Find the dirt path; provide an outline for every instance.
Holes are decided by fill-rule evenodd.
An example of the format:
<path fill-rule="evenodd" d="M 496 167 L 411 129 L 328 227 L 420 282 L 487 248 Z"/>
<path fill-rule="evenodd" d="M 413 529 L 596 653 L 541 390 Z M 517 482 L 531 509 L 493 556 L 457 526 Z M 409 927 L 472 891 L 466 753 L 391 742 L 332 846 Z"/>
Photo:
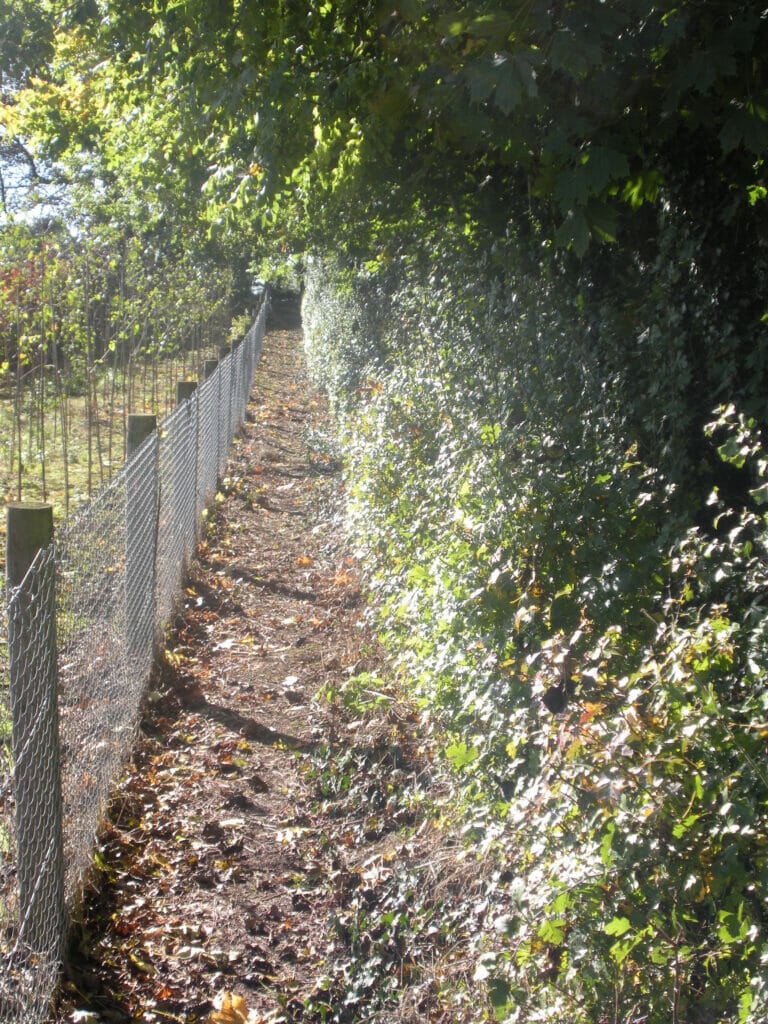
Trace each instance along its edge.
<path fill-rule="evenodd" d="M 150 689 L 137 750 L 111 807 L 62 992 L 56 1021 L 79 1022 L 244 1020 L 216 1013 L 225 992 L 239 994 L 254 1020 L 320 1019 L 319 1004 L 331 999 L 330 948 L 339 939 L 339 914 L 361 887 L 362 864 L 384 863 L 403 823 L 402 809 L 387 801 L 386 789 L 418 761 L 412 721 L 386 694 L 378 694 L 388 711 L 374 719 L 349 723 L 338 718 L 335 702 L 315 698 L 319 690 L 333 695 L 352 673 L 376 666 L 376 652 L 367 651 L 356 566 L 344 551 L 339 522 L 343 495 L 339 466 L 307 441 L 327 424 L 328 409 L 306 379 L 299 331 L 274 331 L 268 336 L 242 436 L 237 440 L 197 563 L 192 568 L 181 611 Z M 332 751 L 347 750 L 345 785 L 335 783 Z M 343 803 L 361 769 L 367 772 L 361 801 Z M 326 750 L 325 761 L 311 757 L 314 749 Z"/>

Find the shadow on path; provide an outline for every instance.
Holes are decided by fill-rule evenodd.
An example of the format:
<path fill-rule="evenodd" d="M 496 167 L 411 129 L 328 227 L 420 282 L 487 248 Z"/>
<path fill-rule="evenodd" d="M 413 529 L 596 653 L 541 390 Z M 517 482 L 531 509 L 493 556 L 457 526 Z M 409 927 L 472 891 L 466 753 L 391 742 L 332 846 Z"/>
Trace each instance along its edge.
<path fill-rule="evenodd" d="M 188 706 L 239 735 L 262 744 L 281 747 L 294 751 L 308 753 L 317 749 L 317 744 L 265 726 L 249 716 L 243 716 L 239 712 L 200 698 Z"/>

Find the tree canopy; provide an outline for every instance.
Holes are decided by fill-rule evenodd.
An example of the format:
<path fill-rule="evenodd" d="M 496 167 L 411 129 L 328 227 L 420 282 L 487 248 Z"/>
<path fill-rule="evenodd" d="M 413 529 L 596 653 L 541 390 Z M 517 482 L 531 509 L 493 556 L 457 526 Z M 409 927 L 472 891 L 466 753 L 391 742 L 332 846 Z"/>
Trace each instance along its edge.
<path fill-rule="evenodd" d="M 539 2 L 503 4 L 478 0 L 452 4 L 428 0 L 302 3 L 280 0 L 260 4 L 92 0 L 64 8 L 37 0 L 14 5 L 2 56 L 6 76 L 18 85 L 4 103 L 5 132 L 28 139 L 50 158 L 64 160 L 86 154 L 154 209 L 196 211 L 214 233 L 280 221 L 280 230 L 328 246 L 336 235 L 353 248 L 374 244 L 391 218 L 412 217 L 415 206 L 482 223 L 498 234 L 533 219 L 544 236 L 583 255 L 589 244 L 648 229 L 640 210 L 662 198 L 697 216 L 696 180 L 705 173 L 716 192 L 716 215 L 728 224 L 748 220 L 765 193 L 765 151 L 768 135 L 765 67 L 767 21 L 758 3 Z"/>

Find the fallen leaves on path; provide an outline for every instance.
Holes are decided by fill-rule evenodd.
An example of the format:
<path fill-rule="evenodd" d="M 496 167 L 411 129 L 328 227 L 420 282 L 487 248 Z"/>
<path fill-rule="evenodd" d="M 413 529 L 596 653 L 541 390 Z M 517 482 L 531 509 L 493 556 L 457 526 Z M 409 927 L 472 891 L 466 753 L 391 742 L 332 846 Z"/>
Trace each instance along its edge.
<path fill-rule="evenodd" d="M 294 385 L 304 372 L 298 332 L 269 334 L 242 436 L 235 445 L 166 646 L 150 684 L 139 739 L 100 836 L 95 868 L 62 990 L 56 1024 L 96 1018 L 102 1024 L 278 1024 L 284 1022 L 357 1021 L 357 1003 L 384 978 L 383 990 L 394 991 L 415 976 L 414 952 L 402 938 L 415 901 L 402 887 L 404 865 L 423 860 L 414 806 L 397 795 L 417 785 L 425 759 L 416 719 L 377 676 L 382 657 L 364 625 L 358 567 L 345 549 L 339 526 L 343 487 L 338 470 L 319 473 L 305 442 L 305 427 L 322 428 L 328 411 L 320 395 L 299 405 Z M 395 923 L 384 937 L 360 922 L 379 909 Z M 360 705 L 348 712 L 340 696 L 358 674 L 368 680 L 353 699 Z M 301 395 L 313 394 L 303 381 Z"/>

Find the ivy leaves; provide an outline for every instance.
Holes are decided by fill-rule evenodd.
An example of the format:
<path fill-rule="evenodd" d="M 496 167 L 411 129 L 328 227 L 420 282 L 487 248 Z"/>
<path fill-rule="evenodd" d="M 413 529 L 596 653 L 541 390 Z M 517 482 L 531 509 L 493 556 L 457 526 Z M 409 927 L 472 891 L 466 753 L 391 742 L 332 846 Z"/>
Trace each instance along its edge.
<path fill-rule="evenodd" d="M 498 924 L 478 930 L 475 982 L 484 987 L 497 1020 L 513 1014 L 591 1021 L 609 1004 L 628 1020 L 639 1003 L 650 1020 L 666 1021 L 673 998 L 679 1020 L 697 1016 L 747 1021 L 763 1013 L 768 997 L 760 977 L 759 905 L 767 838 L 759 824 L 767 796 L 763 730 L 766 657 L 764 443 L 759 420 L 726 403 L 697 438 L 693 463 L 666 442 L 687 436 L 697 396 L 687 397 L 680 334 L 658 325 L 634 337 L 635 323 L 655 317 L 668 275 L 676 275 L 676 301 L 663 307 L 674 323 L 699 286 L 679 276 L 679 259 L 660 260 L 623 292 L 583 268 L 555 254 L 534 259 L 519 239 L 505 251 L 507 281 L 478 273 L 479 233 L 469 238 L 448 225 L 436 236 L 414 241 L 410 260 L 336 274 L 314 266 L 304 307 L 314 360 L 340 410 L 353 500 L 351 528 L 373 578 L 382 635 L 423 702 L 426 716 L 447 729 L 443 752 L 471 854 L 482 850 L 489 872 L 486 895 Z M 592 146 L 561 200 L 577 209 L 590 188 L 623 191 L 627 167 L 618 148 Z M 701 472 L 702 453 L 741 476 L 741 510 L 714 493 L 710 516 L 691 487 L 680 491 L 674 482 Z M 691 251 L 681 230 L 668 254 Z M 652 197 L 655 180 L 639 178 L 634 187 Z M 715 329 L 712 309 L 700 320 Z M 739 378 L 721 386 L 735 392 Z"/>

